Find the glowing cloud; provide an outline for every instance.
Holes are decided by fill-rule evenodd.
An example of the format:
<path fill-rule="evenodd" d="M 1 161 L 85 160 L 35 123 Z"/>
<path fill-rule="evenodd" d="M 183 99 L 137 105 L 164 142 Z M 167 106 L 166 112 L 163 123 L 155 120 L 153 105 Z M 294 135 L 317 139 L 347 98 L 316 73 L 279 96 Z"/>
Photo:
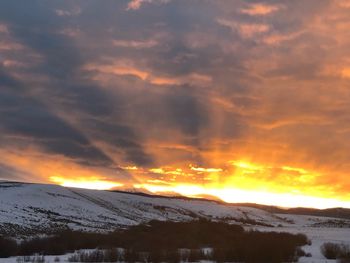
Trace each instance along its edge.
<path fill-rule="evenodd" d="M 341 70 L 341 76 L 344 78 L 350 78 L 350 67 L 348 67 Z"/>
<path fill-rule="evenodd" d="M 218 172 L 222 172 L 223 170 L 224 169 L 218 168 L 207 168 L 199 167 L 195 167 L 191 165 L 190 164 L 190 169 L 194 171 L 201 172 L 214 173 Z"/>
<path fill-rule="evenodd" d="M 77 187 L 130 189 L 136 186 L 154 192 L 163 192 L 187 195 L 215 196 L 229 202 L 255 202 L 285 206 L 349 206 L 350 200 L 349 82 L 350 76 L 350 27 L 349 4 L 347 0 L 310 0 L 297 4 L 293 1 L 179 1 L 157 0 L 105 1 L 73 1 L 22 1 L 20 5 L 12 1 L 0 1 L 1 18 L 0 27 L 0 179 L 32 182 L 55 183 Z"/>
<path fill-rule="evenodd" d="M 195 197 L 210 195 L 218 197 L 222 200 L 229 203 L 255 203 L 257 199 L 268 205 L 278 205 L 282 207 L 313 207 L 323 209 L 333 207 L 350 207 L 349 202 L 342 201 L 334 199 L 314 197 L 289 193 L 283 194 L 259 191 L 250 191 L 231 188 L 223 188 L 207 187 L 195 185 L 186 185 L 164 186 L 148 184 L 144 184 L 142 185 L 136 185 L 137 188 L 143 188 L 153 193 L 157 194 L 174 192 L 184 196 Z"/>
<path fill-rule="evenodd" d="M 114 182 L 107 181 L 95 178 L 74 179 L 67 179 L 63 177 L 53 176 L 49 178 L 52 182 L 68 187 L 80 188 L 93 189 L 102 190 L 106 190 L 123 186 L 123 184 Z"/>
<path fill-rule="evenodd" d="M 225 19 L 217 19 L 218 23 L 224 26 L 230 27 L 232 31 L 238 31 L 241 36 L 245 38 L 251 38 L 257 35 L 268 32 L 270 30 L 270 26 L 266 24 L 246 23 L 237 23 L 237 22 Z"/>
<path fill-rule="evenodd" d="M 140 9 L 143 4 L 148 3 L 156 3 L 165 4 L 171 1 L 169 0 L 131 0 L 128 4 L 127 6 L 127 10 L 136 10 Z"/>
<path fill-rule="evenodd" d="M 266 15 L 270 14 L 279 10 L 281 8 L 278 6 L 269 5 L 259 4 L 253 4 L 246 8 L 241 9 L 241 13 L 246 14 L 253 16 Z"/>

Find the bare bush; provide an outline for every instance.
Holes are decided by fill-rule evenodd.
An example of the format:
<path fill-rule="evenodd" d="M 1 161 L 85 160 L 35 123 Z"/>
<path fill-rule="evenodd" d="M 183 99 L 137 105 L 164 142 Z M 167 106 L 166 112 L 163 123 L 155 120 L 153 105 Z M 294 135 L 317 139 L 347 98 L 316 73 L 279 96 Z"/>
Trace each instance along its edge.
<path fill-rule="evenodd" d="M 45 256 L 41 255 L 35 255 L 33 256 L 27 256 L 17 257 L 16 260 L 18 263 L 30 262 L 31 263 L 45 263 Z"/>
<path fill-rule="evenodd" d="M 321 251 L 324 256 L 328 259 L 337 259 L 339 263 L 340 262 L 344 263 L 346 262 L 350 262 L 350 246 L 348 245 L 335 243 L 327 242 L 328 243 L 324 243 L 321 247 Z"/>
<path fill-rule="evenodd" d="M 108 262 L 122 261 L 127 262 L 163 262 L 196 261 L 212 257 L 218 261 L 282 262 L 289 261 L 294 261 L 305 254 L 299 247 L 306 245 L 310 242 L 305 235 L 299 234 L 251 231 L 245 231 L 240 225 L 233 225 L 221 222 L 213 222 L 203 219 L 190 222 L 168 222 L 154 221 L 106 234 L 98 233 L 88 233 L 69 231 L 62 231 L 53 236 L 31 239 L 16 245 L 17 255 L 31 255 L 38 253 L 45 255 L 59 255 L 84 249 L 92 249 L 92 251 L 73 255 L 70 261 L 91 262 L 101 262 L 101 260 Z M 210 255 L 205 255 L 200 251 L 204 247 L 211 247 L 215 251 Z M 188 254 L 179 254 L 180 248 L 188 248 Z M 123 253 L 111 249 L 116 247 L 125 249 Z"/>
<path fill-rule="evenodd" d="M 13 240 L 8 238 L 2 237 L 0 235 L 0 258 L 4 257 L 8 257 L 16 255 L 18 249 L 17 247 L 17 243 Z"/>

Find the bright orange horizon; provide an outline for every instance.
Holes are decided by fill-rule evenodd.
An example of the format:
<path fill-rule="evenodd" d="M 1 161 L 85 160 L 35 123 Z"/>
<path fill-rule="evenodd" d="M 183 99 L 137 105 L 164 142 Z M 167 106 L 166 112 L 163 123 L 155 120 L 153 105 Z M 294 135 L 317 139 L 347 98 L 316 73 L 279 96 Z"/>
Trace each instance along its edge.
<path fill-rule="evenodd" d="M 128 0 L 99 2 L 78 0 L 40 3 L 18 3 L 7 1 L 0 4 L 0 179 L 55 184 L 93 189 L 133 189 L 159 194 L 175 194 L 218 198 L 227 202 L 248 202 L 286 207 L 350 207 L 350 5 L 347 0 L 273 1 L 224 1 Z"/>
<path fill-rule="evenodd" d="M 140 183 L 126 185 L 122 183 L 94 177 L 83 178 L 85 177 L 70 178 L 55 176 L 50 177 L 51 182 L 68 187 L 73 187 L 102 190 L 134 190 L 142 192 L 145 191 L 153 194 L 170 195 L 178 195 L 190 197 L 214 199 L 219 199 L 228 203 L 253 203 L 285 207 L 307 207 L 323 209 L 327 208 L 340 207 L 350 208 L 350 200 L 334 195 L 325 196 L 327 188 L 313 189 L 309 191 L 305 184 L 313 181 L 319 174 L 299 168 L 286 166 L 280 167 L 265 166 L 253 164 L 241 161 L 234 161 L 229 163 L 234 167 L 216 168 L 210 168 L 196 167 L 191 165 L 186 169 L 177 168 L 173 169 L 169 167 L 163 168 L 152 168 L 146 170 L 135 166 L 129 167 L 124 167 L 124 169 L 131 170 Z M 274 181 L 264 181 L 256 178 L 260 174 L 266 175 L 266 171 L 270 173 L 272 169 L 274 170 L 279 169 L 281 174 L 285 179 L 292 176 L 294 181 L 297 173 L 299 177 L 299 182 L 294 182 L 298 187 L 286 185 L 282 182 Z M 144 174 L 153 173 L 159 175 L 160 179 L 148 179 Z M 188 181 L 177 182 L 177 177 L 191 177 L 193 178 Z M 204 181 L 199 184 L 193 177 L 197 176 L 201 176 Z M 226 179 L 219 179 L 223 177 Z"/>

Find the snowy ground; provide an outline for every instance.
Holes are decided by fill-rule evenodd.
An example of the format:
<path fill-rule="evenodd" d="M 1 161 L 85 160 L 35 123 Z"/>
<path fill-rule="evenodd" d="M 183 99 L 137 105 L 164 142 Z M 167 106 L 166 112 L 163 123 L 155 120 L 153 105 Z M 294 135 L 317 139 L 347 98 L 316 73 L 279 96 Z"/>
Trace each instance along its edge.
<path fill-rule="evenodd" d="M 45 263 L 51 263 L 58 262 L 56 261 L 56 258 L 60 258 L 59 259 L 58 263 L 59 262 L 68 262 L 68 258 L 72 255 L 70 254 L 65 254 L 67 255 L 53 256 L 45 256 Z M 20 261 L 21 257 L 12 257 L 8 258 L 0 258 L 0 262 L 3 263 L 21 263 L 24 261 Z"/>
<path fill-rule="evenodd" d="M 321 245 L 327 242 L 338 243 L 350 244 L 350 228 L 331 227 L 327 227 L 326 223 L 324 227 L 311 227 L 316 224 L 323 222 L 336 221 L 337 219 L 328 218 L 322 217 L 311 216 L 295 215 L 282 215 L 289 219 L 294 221 L 295 225 L 278 228 L 278 227 L 273 230 L 279 231 L 283 231 L 293 233 L 302 233 L 308 236 L 312 242 L 312 246 L 304 246 L 303 248 L 305 252 L 312 254 L 312 258 L 301 258 L 300 262 L 306 263 L 319 262 L 336 262 L 331 260 L 326 260 L 321 253 L 320 248 Z"/>
<path fill-rule="evenodd" d="M 68 227 L 75 230 L 92 231 L 110 231 L 116 228 L 134 225 L 154 219 L 159 220 L 172 220 L 179 221 L 195 219 L 200 217 L 211 219 L 225 219 L 231 221 L 242 219 L 248 219 L 271 224 L 278 224 L 281 220 L 271 213 L 255 208 L 232 206 L 217 203 L 212 201 L 190 200 L 153 197 L 126 193 L 69 188 L 55 185 L 0 183 L 0 233 L 21 235 L 32 235 L 31 231 L 45 232 L 45 230 L 61 227 Z"/>
<path fill-rule="evenodd" d="M 321 245 L 327 242 L 349 244 L 350 246 L 350 228 L 328 227 L 313 227 L 314 223 L 324 222 L 328 222 L 330 220 L 338 220 L 336 219 L 313 216 L 295 215 L 287 215 L 283 214 L 277 216 L 280 216 L 294 222 L 293 224 L 286 224 L 282 227 L 276 227 L 272 228 L 268 227 L 254 227 L 252 228 L 261 231 L 265 231 L 286 232 L 295 234 L 300 233 L 305 234 L 311 240 L 312 244 L 303 247 L 303 249 L 306 253 L 310 253 L 313 257 L 303 257 L 299 259 L 299 262 L 306 263 L 313 263 L 336 262 L 336 260 L 327 260 L 322 254 L 320 250 Z"/>
<path fill-rule="evenodd" d="M 191 200 L 154 197 L 125 193 L 69 188 L 53 185 L 10 183 L 0 183 L 0 234 L 27 236 L 36 231 L 43 234 L 45 230 L 60 227 L 69 227 L 76 230 L 91 231 L 109 231 L 119 227 L 134 225 L 154 219 L 179 221 L 196 219 L 200 217 L 215 220 L 224 220 L 231 223 L 238 223 L 243 220 L 252 220 L 259 223 L 271 225 L 275 227 L 245 226 L 263 231 L 270 231 L 300 233 L 306 234 L 312 241 L 312 245 L 303 247 L 305 251 L 312 253 L 312 258 L 302 258 L 299 262 L 329 262 L 321 255 L 320 246 L 325 242 L 350 243 L 350 220 L 323 217 L 283 214 L 276 214 L 259 209 L 221 204 L 216 202 L 201 200 Z M 16 262 L 16 258 L 0 259 L 0 262 Z M 46 256 L 46 261 L 54 262 L 55 257 Z M 68 255 L 59 257 L 61 262 L 67 261 Z"/>
<path fill-rule="evenodd" d="M 272 229 L 263 227 L 256 227 L 254 228 L 260 231 L 270 231 L 296 233 L 302 233 L 308 236 L 308 237 L 312 242 L 311 246 L 307 245 L 301 248 L 307 253 L 311 253 L 312 257 L 303 257 L 299 259 L 299 262 L 304 263 L 313 263 L 336 262 L 336 260 L 327 260 L 322 254 L 320 250 L 321 245 L 327 242 L 339 243 L 350 244 L 350 228 L 321 228 L 311 227 L 299 225 L 294 226 L 276 227 Z M 299 217 L 297 215 L 293 217 Z M 306 216 L 301 216 L 302 217 Z"/>
<path fill-rule="evenodd" d="M 300 258 L 299 262 L 304 263 L 324 263 L 337 262 L 334 260 L 328 260 L 324 258 L 320 251 L 320 247 L 323 243 L 328 242 L 343 243 L 350 244 L 350 228 L 320 228 L 300 226 L 285 226 L 283 227 L 277 227 L 273 228 L 267 227 L 254 227 L 254 229 L 261 231 L 274 231 L 278 232 L 301 233 L 305 234 L 312 240 L 312 245 L 303 247 L 304 251 L 312 254 L 312 257 L 304 257 Z M 9 263 L 17 263 L 16 256 L 12 258 L 4 259 L 0 259 L 0 262 Z M 72 254 L 65 255 L 59 256 L 61 262 L 67 262 L 68 257 Z M 56 256 L 46 256 L 45 259 L 46 262 L 54 262 Z M 308 221 L 307 217 L 301 216 L 305 218 L 299 219 L 303 222 Z M 293 217 L 299 217 L 298 215 Z"/>

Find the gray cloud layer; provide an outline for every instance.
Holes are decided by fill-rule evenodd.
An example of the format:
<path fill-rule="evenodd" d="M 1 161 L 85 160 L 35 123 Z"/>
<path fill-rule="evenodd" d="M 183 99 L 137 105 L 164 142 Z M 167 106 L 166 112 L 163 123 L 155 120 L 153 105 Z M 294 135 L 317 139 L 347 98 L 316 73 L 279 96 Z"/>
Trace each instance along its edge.
<path fill-rule="evenodd" d="M 272 162 L 318 169 L 327 172 L 336 171 L 339 183 L 343 180 L 348 167 L 343 163 L 350 162 L 348 136 L 349 93 L 346 88 L 350 77 L 350 66 L 348 46 L 350 38 L 345 29 L 350 25 L 347 1 L 312 0 L 305 2 L 283 1 L 158 1 L 58 1 L 27 1 L 20 3 L 6 0 L 0 2 L 0 56 L 2 61 L 0 69 L 0 146 L 4 154 L 16 155 L 16 151 L 38 152 L 45 156 L 55 156 L 84 167 L 105 168 L 118 172 L 121 167 L 134 165 L 146 168 L 191 163 L 209 166 L 213 164 L 222 165 L 231 159 L 244 157 L 260 162 Z M 339 188 L 346 188 L 348 183 L 339 184 Z M 13 168 L 1 168 L 3 172 Z M 8 177 L 17 173 L 10 171 Z"/>

